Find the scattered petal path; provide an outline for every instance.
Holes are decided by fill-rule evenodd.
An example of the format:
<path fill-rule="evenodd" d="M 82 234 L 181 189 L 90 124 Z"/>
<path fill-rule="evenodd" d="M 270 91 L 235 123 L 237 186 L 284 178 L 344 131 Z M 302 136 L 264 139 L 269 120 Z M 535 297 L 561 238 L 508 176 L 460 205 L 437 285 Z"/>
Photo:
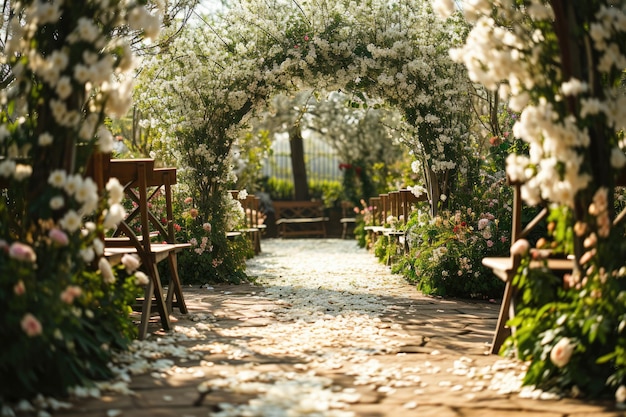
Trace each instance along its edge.
<path fill-rule="evenodd" d="M 98 417 L 134 416 L 295 417 L 464 416 L 616 417 L 623 415 L 600 403 L 584 403 L 520 387 L 523 364 L 486 354 L 500 306 L 492 303 L 449 300 L 424 296 L 364 250 L 357 247 L 354 241 L 333 239 L 263 240 L 263 253 L 248 262 L 248 273 L 255 284 L 205 286 L 184 289 L 190 312 L 187 316 L 174 313 L 175 329 L 165 334 L 154 325 L 154 332 L 147 340 L 134 343 L 132 351 L 116 359 L 116 379 L 91 389 L 77 390 L 75 399 L 54 411 L 54 415 Z"/>

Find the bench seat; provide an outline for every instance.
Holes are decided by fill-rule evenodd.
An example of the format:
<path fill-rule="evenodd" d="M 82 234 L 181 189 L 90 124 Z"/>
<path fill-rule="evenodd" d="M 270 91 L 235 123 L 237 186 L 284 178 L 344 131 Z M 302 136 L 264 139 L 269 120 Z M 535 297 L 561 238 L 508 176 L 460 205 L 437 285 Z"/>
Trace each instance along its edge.
<path fill-rule="evenodd" d="M 323 204 L 319 201 L 277 201 L 273 203 L 275 215 L 275 223 L 278 229 L 278 236 L 283 238 L 290 237 L 327 237 L 326 224 L 330 218 L 325 216 Z"/>

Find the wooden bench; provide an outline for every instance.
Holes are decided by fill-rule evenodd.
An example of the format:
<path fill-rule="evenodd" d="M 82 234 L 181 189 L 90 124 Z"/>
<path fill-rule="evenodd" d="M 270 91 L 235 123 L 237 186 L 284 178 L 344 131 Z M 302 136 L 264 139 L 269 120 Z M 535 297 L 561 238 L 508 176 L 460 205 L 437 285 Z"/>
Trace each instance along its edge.
<path fill-rule="evenodd" d="M 517 290 L 512 283 L 520 265 L 522 257 L 516 254 L 512 254 L 507 257 L 487 257 L 482 260 L 483 265 L 490 268 L 496 276 L 505 282 L 505 288 L 490 352 L 497 355 L 506 338 L 515 330 L 507 326 L 507 321 L 515 316 L 515 302 Z M 511 246 L 517 241 L 528 237 L 531 232 L 547 218 L 549 211 L 547 207 L 543 207 L 529 222 L 523 224 L 522 217 L 523 203 L 521 195 L 522 182 L 508 180 L 509 184 L 513 190 L 512 224 L 511 233 Z M 573 271 L 574 261 L 572 256 L 550 257 L 550 251 L 546 251 L 540 259 L 531 261 L 530 268 L 542 268 L 546 267 L 557 275 L 564 275 Z M 623 172 L 616 181 L 616 186 L 626 186 L 626 172 Z M 626 217 L 626 208 L 613 220 L 614 226 Z"/>
<path fill-rule="evenodd" d="M 239 190 L 230 190 L 232 198 L 238 200 L 241 205 L 244 212 L 244 224 L 233 231 L 228 232 L 231 233 L 238 233 L 245 234 L 249 240 L 255 255 L 258 255 L 261 251 L 261 238 L 266 229 L 266 226 L 264 222 L 265 218 L 264 214 L 260 212 L 260 198 L 252 194 L 246 194 L 246 198 L 239 198 Z"/>
<path fill-rule="evenodd" d="M 408 252 L 408 244 L 406 240 L 406 225 L 416 203 L 421 202 L 428 201 L 428 197 L 426 193 L 421 194 L 418 198 L 410 189 L 401 189 L 399 190 L 385 193 L 370 199 L 370 206 L 373 212 L 373 224 L 365 227 L 365 229 L 370 235 L 370 239 L 373 243 L 381 236 L 386 236 L 397 245 L 401 252 Z M 389 217 L 394 218 L 395 224 L 389 224 Z"/>
<path fill-rule="evenodd" d="M 174 224 L 171 187 L 176 183 L 176 168 L 154 168 L 154 160 L 146 158 L 134 159 L 111 159 L 109 154 L 94 154 L 86 173 L 91 176 L 102 190 L 110 178 L 114 177 L 118 179 L 124 188 L 125 196 L 137 205 L 118 226 L 111 238 L 105 238 L 105 255 L 114 263 L 119 261 L 124 254 L 136 254 L 141 262 L 141 268 L 149 278 L 140 308 L 141 316 L 139 335 L 140 340 L 146 336 L 153 307 L 156 307 L 164 330 L 169 330 L 171 326 L 169 315 L 174 307 L 178 307 L 181 313 L 186 314 L 187 310 L 178 273 L 177 254 L 184 249 L 189 248 L 190 244 L 177 242 L 174 231 Z M 161 192 L 164 196 L 166 225 L 162 224 L 160 220 L 150 209 L 150 201 Z M 157 265 L 166 259 L 168 263 L 170 276 L 167 294 L 164 296 Z M 138 232 L 132 226 L 138 226 Z"/>
<path fill-rule="evenodd" d="M 278 229 L 278 236 L 283 238 L 290 237 L 314 236 L 323 237 L 327 236 L 326 224 L 330 219 L 324 215 L 324 207 L 321 201 L 275 201 L 273 204 L 275 215 L 275 223 Z"/>
<path fill-rule="evenodd" d="M 354 209 L 354 204 L 349 201 L 341 201 L 341 213 L 340 223 L 342 226 L 342 239 L 347 239 L 349 231 L 353 229 L 356 223 L 356 219 Z"/>

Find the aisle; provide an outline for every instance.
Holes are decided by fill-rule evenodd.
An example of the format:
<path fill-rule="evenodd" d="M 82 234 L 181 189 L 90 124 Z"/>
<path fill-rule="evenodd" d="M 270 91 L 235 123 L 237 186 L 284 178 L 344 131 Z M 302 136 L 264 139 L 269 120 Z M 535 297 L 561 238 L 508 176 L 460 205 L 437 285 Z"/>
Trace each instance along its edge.
<path fill-rule="evenodd" d="M 352 241 L 335 239 L 307 240 L 263 240 L 263 253 L 248 262 L 248 273 L 256 283 L 236 286 L 222 285 L 206 288 L 187 288 L 184 293 L 190 308 L 190 315 L 176 317 L 175 330 L 166 334 L 158 333 L 135 345 L 135 353 L 119 360 L 119 380 L 107 385 L 118 392 L 74 402 L 74 407 L 59 415 L 101 416 L 252 417 L 337 416 L 476 416 L 529 415 L 547 417 L 557 416 L 602 415 L 602 407 L 561 399 L 555 412 L 555 401 L 536 401 L 519 398 L 520 372 L 519 364 L 485 354 L 495 325 L 499 305 L 438 299 L 422 295 Z M 526 390 L 522 395 L 528 397 L 539 394 Z"/>

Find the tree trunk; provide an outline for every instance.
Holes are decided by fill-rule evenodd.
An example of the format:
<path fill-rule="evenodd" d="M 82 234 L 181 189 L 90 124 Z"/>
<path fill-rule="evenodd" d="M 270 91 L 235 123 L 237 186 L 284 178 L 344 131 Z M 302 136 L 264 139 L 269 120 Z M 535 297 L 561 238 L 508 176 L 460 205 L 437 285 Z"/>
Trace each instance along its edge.
<path fill-rule="evenodd" d="M 294 183 L 294 199 L 300 201 L 309 199 L 309 194 L 308 185 L 304 155 L 304 150 L 302 134 L 299 126 L 295 126 L 289 130 L 290 149 L 292 168 Z"/>
<path fill-rule="evenodd" d="M 438 204 L 440 197 L 440 192 L 438 178 L 437 174 L 426 164 L 424 164 L 424 171 L 428 195 L 430 202 L 430 212 L 433 219 L 438 213 Z"/>

